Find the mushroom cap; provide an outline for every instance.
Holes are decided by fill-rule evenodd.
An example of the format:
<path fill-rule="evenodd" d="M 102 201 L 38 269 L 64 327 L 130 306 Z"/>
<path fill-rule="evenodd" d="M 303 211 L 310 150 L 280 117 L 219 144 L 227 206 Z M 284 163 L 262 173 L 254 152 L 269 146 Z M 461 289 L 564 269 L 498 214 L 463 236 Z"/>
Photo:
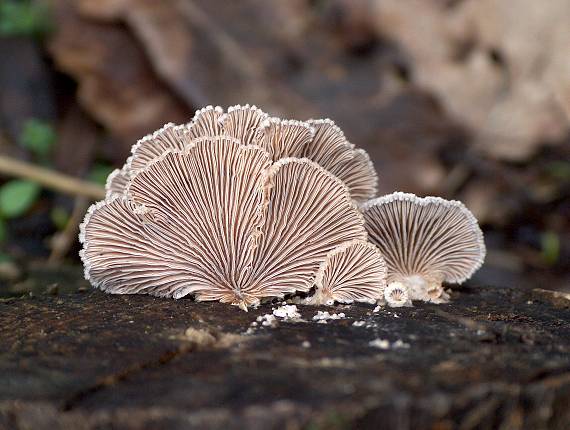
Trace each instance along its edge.
<path fill-rule="evenodd" d="M 111 172 L 107 178 L 105 186 L 106 199 L 110 199 L 114 196 L 118 196 L 123 195 L 129 180 L 128 169 L 126 165 L 120 169 L 116 169 Z"/>
<path fill-rule="evenodd" d="M 303 148 L 303 155 L 322 165 L 331 166 L 336 166 L 346 162 L 353 158 L 354 145 L 348 142 L 342 130 L 330 119 L 309 119 L 306 123 L 314 129 L 314 135 L 312 143 Z"/>
<path fill-rule="evenodd" d="M 367 152 L 362 149 L 355 149 L 352 158 L 330 168 L 331 173 L 340 178 L 342 178 L 350 190 L 352 198 L 359 202 L 364 202 L 372 196 L 375 196 L 377 192 L 377 184 L 378 180 L 374 166 Z"/>
<path fill-rule="evenodd" d="M 282 158 L 306 158 L 315 162 L 347 184 L 353 199 L 360 203 L 374 196 L 377 190 L 377 175 L 367 153 L 361 149 L 356 149 L 346 139 L 343 132 L 329 119 L 303 121 L 287 120 L 272 118 L 255 106 L 245 105 L 230 106 L 225 114 L 220 106 L 209 106 L 197 111 L 192 121 L 188 124 L 177 126 L 169 123 L 156 132 L 145 137 L 135 144 L 125 169 L 126 176 L 130 177 L 168 149 L 181 149 L 191 141 L 202 139 L 206 137 L 223 136 L 234 138 L 244 145 L 256 145 L 266 150 L 274 162 Z"/>
<path fill-rule="evenodd" d="M 315 134 L 315 129 L 305 122 L 293 120 L 284 120 L 277 118 L 268 118 L 262 123 L 257 131 L 255 142 L 269 153 L 273 160 L 277 160 L 288 157 L 303 157 L 303 151 L 305 147 L 311 144 Z"/>
<path fill-rule="evenodd" d="M 427 284 L 444 282 L 453 283 L 461 283 L 468 279 L 482 265 L 486 252 L 482 232 L 473 214 L 459 201 L 450 201 L 436 197 L 428 197 L 420 198 L 413 194 L 398 192 L 368 201 L 362 208 L 370 240 L 378 246 L 388 266 L 388 282 L 401 281 L 407 277 L 418 275 L 425 279 Z"/>
<path fill-rule="evenodd" d="M 259 144 L 257 141 L 258 130 L 268 117 L 268 115 L 260 109 L 255 106 L 245 105 L 236 105 L 228 108 L 227 113 L 222 116 L 221 120 L 223 133 L 227 134 L 239 140 L 243 144 Z"/>
<path fill-rule="evenodd" d="M 186 127 L 190 137 L 192 139 L 200 138 L 204 136 L 211 136 L 224 135 L 223 131 L 222 120 L 224 113 L 222 108 L 218 106 L 214 107 L 210 105 L 196 111 L 191 123 Z M 136 155 L 136 151 L 133 147 L 133 155 Z"/>
<path fill-rule="evenodd" d="M 329 251 L 346 241 L 367 239 L 363 218 L 352 200 L 345 184 L 317 164 L 307 159 L 289 158 L 273 163 L 268 152 L 256 145 L 243 145 L 237 138 L 226 136 L 205 136 L 190 140 L 181 148 L 170 148 L 133 173 L 123 194 L 116 194 L 90 208 L 81 227 L 80 238 L 86 277 L 96 286 L 110 293 L 142 293 L 178 298 L 192 293 L 199 300 L 217 300 L 246 307 L 258 303 L 261 297 L 278 296 L 297 291 L 309 291 L 316 272 Z M 174 130 L 169 126 L 161 132 L 171 134 Z M 188 133 L 177 134 L 185 143 Z M 153 139 L 168 141 L 161 134 Z"/>
<path fill-rule="evenodd" d="M 186 144 L 190 142 L 189 137 L 186 136 L 188 132 L 188 127 L 184 125 L 176 125 L 172 123 L 168 123 L 161 128 L 153 133 L 146 136 L 139 140 L 131 149 L 132 155 L 127 161 L 124 169 L 128 177 L 132 177 L 135 173 L 144 168 L 155 159 L 159 157 L 167 150 L 176 149 L 180 150 L 184 148 Z"/>
<path fill-rule="evenodd" d="M 265 222 L 260 232 L 260 241 L 255 253 L 251 278 L 271 296 L 280 296 L 297 291 L 308 292 L 312 287 L 315 273 L 330 250 L 344 242 L 356 239 L 366 240 L 367 236 L 362 215 L 352 200 L 345 184 L 315 163 L 307 159 L 285 158 L 274 163 L 268 170 L 265 186 L 269 191 Z"/>
<path fill-rule="evenodd" d="M 350 303 L 354 301 L 375 302 L 382 299 L 386 285 L 386 265 L 380 252 L 376 246 L 366 241 L 354 240 L 345 243 L 335 248 L 328 253 L 325 259 L 320 265 L 315 278 L 316 293 L 308 302 L 314 304 L 327 304 L 335 301 L 345 303 Z"/>
<path fill-rule="evenodd" d="M 384 293 L 384 299 L 387 305 L 391 307 L 398 307 L 411 306 L 411 299 L 409 295 L 409 291 L 408 287 L 404 284 L 396 281 L 397 282 L 392 282 L 385 288 Z"/>

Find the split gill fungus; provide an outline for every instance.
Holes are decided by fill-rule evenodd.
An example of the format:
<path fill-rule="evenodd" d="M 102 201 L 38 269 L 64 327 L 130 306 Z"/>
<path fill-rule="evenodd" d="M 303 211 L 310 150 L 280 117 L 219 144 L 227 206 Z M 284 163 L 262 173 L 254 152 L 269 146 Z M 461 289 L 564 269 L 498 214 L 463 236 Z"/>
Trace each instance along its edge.
<path fill-rule="evenodd" d="M 471 213 L 460 203 L 399 193 L 374 199 L 377 188 L 377 175 L 367 153 L 348 142 L 342 131 L 330 119 L 301 121 L 273 118 L 254 106 L 232 106 L 225 112 L 219 107 L 207 107 L 198 111 L 190 123 L 182 125 L 169 124 L 136 143 L 125 165 L 111 174 L 107 180 L 106 199 L 91 206 L 80 228 L 81 255 L 87 279 L 96 287 L 113 294 L 148 294 L 176 299 L 191 295 L 198 301 L 214 300 L 238 306 L 244 310 L 259 304 L 262 299 L 301 293 L 312 295 L 305 302 L 311 304 L 349 303 L 356 301 L 402 306 L 418 300 L 440 303 L 449 299 L 442 282 L 460 283 L 469 277 L 482 263 L 485 251 L 481 232 Z"/>
<path fill-rule="evenodd" d="M 388 267 L 387 278 L 388 285 L 393 285 L 399 289 L 406 288 L 410 299 L 441 303 L 447 302 L 449 298 L 443 287 L 443 282 L 459 284 L 470 278 L 475 271 L 483 264 L 486 252 L 482 233 L 473 214 L 459 201 L 450 201 L 436 197 L 421 198 L 411 194 L 398 192 L 371 200 L 361 206 L 366 223 L 366 228 L 371 242 L 378 246 Z"/>

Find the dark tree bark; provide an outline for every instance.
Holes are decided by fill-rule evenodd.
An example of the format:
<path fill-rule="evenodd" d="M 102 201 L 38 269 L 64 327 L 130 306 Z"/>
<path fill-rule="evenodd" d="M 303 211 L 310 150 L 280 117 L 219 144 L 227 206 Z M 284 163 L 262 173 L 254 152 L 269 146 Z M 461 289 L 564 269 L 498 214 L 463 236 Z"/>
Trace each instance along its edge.
<path fill-rule="evenodd" d="M 455 293 L 450 305 L 417 304 L 414 308 L 373 310 L 373 305 L 338 306 L 334 308 L 299 306 L 304 321 L 278 321 L 277 326 L 249 326 L 258 316 L 270 313 L 275 305 L 265 305 L 248 313 L 217 303 L 195 303 L 189 300 L 168 300 L 142 296 L 111 296 L 97 292 L 3 300 L 0 304 L 0 429 L 204 429 L 442 429 L 570 429 L 570 299 L 537 289 L 531 292 L 497 288 L 464 288 Z M 347 314 L 346 318 L 322 323 L 311 320 L 318 310 Z M 371 345 L 372 340 L 388 340 Z"/>

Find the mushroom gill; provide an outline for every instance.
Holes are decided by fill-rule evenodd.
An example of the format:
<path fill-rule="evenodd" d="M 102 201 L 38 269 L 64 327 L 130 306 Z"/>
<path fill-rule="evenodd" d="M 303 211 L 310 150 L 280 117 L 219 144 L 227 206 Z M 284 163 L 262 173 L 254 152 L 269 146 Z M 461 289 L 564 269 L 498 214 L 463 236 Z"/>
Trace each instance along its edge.
<path fill-rule="evenodd" d="M 345 243 L 335 248 L 328 253 L 325 260 L 321 263 L 315 278 L 316 293 L 307 301 L 312 304 L 331 304 L 335 302 L 345 303 L 358 302 L 376 302 L 383 299 L 386 282 L 386 267 L 383 257 L 376 246 L 366 241 L 354 240 Z"/>
<path fill-rule="evenodd" d="M 360 203 L 373 197 L 377 190 L 377 174 L 365 150 L 355 148 L 345 137 L 343 132 L 329 119 L 303 121 L 287 120 L 271 117 L 256 107 L 248 105 L 230 107 L 225 114 L 221 108 L 209 106 L 198 111 L 190 124 L 178 126 L 168 124 L 158 131 L 140 140 L 132 149 L 132 154 L 125 167 L 126 176 L 130 177 L 167 149 L 181 149 L 182 135 L 187 135 L 192 140 L 198 140 L 207 137 L 224 136 L 234 138 L 243 145 L 256 145 L 266 150 L 273 162 L 286 157 L 306 158 L 315 162 L 344 182 L 348 187 L 352 198 Z M 121 194 L 122 190 L 118 188 L 108 189 L 111 194 Z"/>
<path fill-rule="evenodd" d="M 450 201 L 436 197 L 421 198 L 411 194 L 398 192 L 366 202 L 362 208 L 370 240 L 378 246 L 386 262 L 388 269 L 387 278 L 388 284 L 401 283 L 407 288 L 411 299 L 429 301 L 437 303 L 446 302 L 449 297 L 443 288 L 442 282 L 459 284 L 468 279 L 482 264 L 486 253 L 482 233 L 474 216 L 460 201 Z"/>
<path fill-rule="evenodd" d="M 475 218 L 462 203 L 434 197 L 423 198 L 400 192 L 366 201 L 359 212 L 356 205 L 375 195 L 377 176 L 367 153 L 349 143 L 340 129 L 329 119 L 302 121 L 275 119 L 254 106 L 231 106 L 227 111 L 211 106 L 198 110 L 191 123 L 183 125 L 168 124 L 136 143 L 124 167 L 116 170 L 108 177 L 106 199 L 91 207 L 81 227 L 82 256 L 86 276 L 95 286 L 112 293 L 143 293 L 176 298 L 192 295 L 198 300 L 217 300 L 246 308 L 266 297 L 281 297 L 288 293 L 316 291 L 307 302 L 317 304 L 359 301 L 386 301 L 389 306 L 405 306 L 416 300 L 441 303 L 449 300 L 442 283 L 462 283 L 481 266 L 485 256 L 483 236 Z"/>
<path fill-rule="evenodd" d="M 409 295 L 409 290 L 407 286 L 400 282 L 396 281 L 391 283 L 384 289 L 384 299 L 387 305 L 391 307 L 398 307 L 411 306 L 411 299 Z"/>
<path fill-rule="evenodd" d="M 116 169 L 111 172 L 107 178 L 105 186 L 106 198 L 110 198 L 115 195 L 119 195 L 123 194 L 125 190 L 129 180 L 129 172 L 126 164 L 122 169 Z"/>
<path fill-rule="evenodd" d="M 83 244 L 81 254 L 87 278 L 96 286 L 110 293 L 142 293 L 175 298 L 192 295 L 198 300 L 216 300 L 237 305 L 243 309 L 256 304 L 264 297 L 280 296 L 298 291 L 309 292 L 317 271 L 329 252 L 341 244 L 355 240 L 366 240 L 364 221 L 343 182 L 317 164 L 305 158 L 287 158 L 274 161 L 266 150 L 256 145 L 244 145 L 237 136 L 214 135 L 192 136 L 192 127 L 167 126 L 137 145 L 130 162 L 130 172 L 120 171 L 109 181 L 113 189 L 120 178 L 125 188 L 91 207 L 81 227 L 80 240 Z M 201 114 L 216 117 L 220 111 L 209 109 Z M 162 145 L 157 157 L 152 142 Z M 252 130 L 240 135 L 244 139 L 252 136 Z"/>

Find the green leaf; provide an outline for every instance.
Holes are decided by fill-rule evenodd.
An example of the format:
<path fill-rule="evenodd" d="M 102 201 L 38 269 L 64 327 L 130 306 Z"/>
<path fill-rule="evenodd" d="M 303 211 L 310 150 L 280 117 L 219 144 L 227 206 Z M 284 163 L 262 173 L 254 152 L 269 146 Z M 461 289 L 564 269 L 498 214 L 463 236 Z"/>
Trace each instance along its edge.
<path fill-rule="evenodd" d="M 40 186 L 33 182 L 22 180 L 13 180 L 4 184 L 0 189 L 0 213 L 7 218 L 12 218 L 20 216 L 26 213 L 35 202 L 37 199 L 41 190 Z"/>
<path fill-rule="evenodd" d="M 548 231 L 541 234 L 541 245 L 542 249 L 541 254 L 542 258 L 548 265 L 552 265 L 556 264 L 559 258 L 560 252 L 560 241 L 559 237 L 557 233 L 550 231 Z"/>
<path fill-rule="evenodd" d="M 69 220 L 69 213 L 62 207 L 57 206 L 52 209 L 50 213 L 50 217 L 52 221 L 58 230 L 63 230 L 66 226 Z"/>
<path fill-rule="evenodd" d="M 111 165 L 102 163 L 96 163 L 88 175 L 88 179 L 93 182 L 103 185 L 105 185 L 108 175 L 115 169 Z"/>
<path fill-rule="evenodd" d="M 0 219 L 0 243 L 2 243 L 6 241 L 7 235 L 7 226 L 5 221 L 1 218 Z M 1 263 L 1 259 L 0 261 Z"/>
<path fill-rule="evenodd" d="M 36 119 L 27 120 L 24 125 L 20 140 L 21 145 L 32 151 L 35 155 L 43 159 L 47 158 L 56 140 L 56 134 L 52 126 L 48 123 L 44 121 Z"/>
<path fill-rule="evenodd" d="M 547 170 L 550 175 L 557 179 L 561 180 L 566 181 L 570 180 L 570 162 L 564 161 L 553 161 L 547 165 Z"/>
<path fill-rule="evenodd" d="M 45 2 L 25 0 L 16 1 L 12 0 L 0 0 L 0 36 L 40 36 L 50 31 L 52 27 L 51 18 L 48 8 Z"/>

